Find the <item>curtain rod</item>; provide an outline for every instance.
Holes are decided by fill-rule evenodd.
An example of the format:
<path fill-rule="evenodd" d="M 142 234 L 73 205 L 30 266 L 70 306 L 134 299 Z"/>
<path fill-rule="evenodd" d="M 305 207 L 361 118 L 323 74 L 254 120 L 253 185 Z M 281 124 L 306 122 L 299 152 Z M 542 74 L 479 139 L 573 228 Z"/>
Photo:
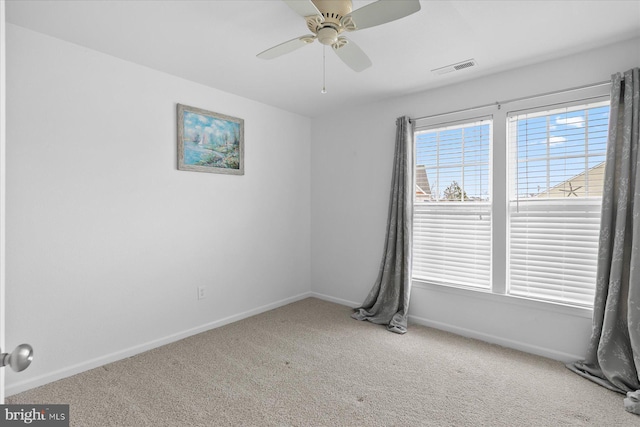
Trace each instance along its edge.
<path fill-rule="evenodd" d="M 593 88 L 611 84 L 611 80 L 575 87 L 563 90 L 548 92 L 532 96 L 515 98 L 510 99 L 503 101 L 495 101 L 497 102 L 477 106 L 469 108 L 461 109 L 448 112 L 414 118 L 409 118 L 410 122 L 415 122 L 415 121 L 443 116 L 470 111 L 486 108 L 492 106 L 498 106 L 499 109 L 501 105 L 523 100 L 534 99 L 553 95 L 563 93 L 567 93 L 575 91 Z"/>

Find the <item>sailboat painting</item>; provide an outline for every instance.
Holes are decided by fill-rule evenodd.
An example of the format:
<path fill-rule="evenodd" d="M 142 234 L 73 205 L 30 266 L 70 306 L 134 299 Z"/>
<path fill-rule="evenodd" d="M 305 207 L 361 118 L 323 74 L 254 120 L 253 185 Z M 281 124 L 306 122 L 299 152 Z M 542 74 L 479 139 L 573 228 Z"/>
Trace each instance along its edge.
<path fill-rule="evenodd" d="M 184 105 L 178 103 L 177 108 L 178 130 L 178 169 L 182 170 L 229 174 L 244 175 L 244 120 Z"/>

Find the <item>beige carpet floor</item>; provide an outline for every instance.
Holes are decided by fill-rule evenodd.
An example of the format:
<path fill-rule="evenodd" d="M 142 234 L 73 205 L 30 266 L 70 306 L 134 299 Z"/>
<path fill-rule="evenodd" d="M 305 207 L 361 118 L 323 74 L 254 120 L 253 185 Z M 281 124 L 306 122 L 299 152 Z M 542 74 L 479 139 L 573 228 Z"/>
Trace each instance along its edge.
<path fill-rule="evenodd" d="M 640 426 L 640 418 L 623 410 L 623 396 L 600 387 L 572 373 L 559 362 L 412 324 L 406 336 L 387 332 L 384 327 L 350 319 L 350 308 L 312 298 L 295 303 L 10 397 L 7 403 L 70 403 L 71 426 L 80 426 L 437 426 Z"/>

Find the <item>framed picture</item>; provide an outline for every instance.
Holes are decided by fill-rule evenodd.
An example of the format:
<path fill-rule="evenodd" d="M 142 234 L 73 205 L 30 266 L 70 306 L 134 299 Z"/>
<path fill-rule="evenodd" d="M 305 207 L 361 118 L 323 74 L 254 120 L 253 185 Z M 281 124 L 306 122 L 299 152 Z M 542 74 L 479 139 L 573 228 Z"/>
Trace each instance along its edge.
<path fill-rule="evenodd" d="M 184 105 L 177 104 L 178 134 L 178 170 L 244 175 L 244 120 Z"/>

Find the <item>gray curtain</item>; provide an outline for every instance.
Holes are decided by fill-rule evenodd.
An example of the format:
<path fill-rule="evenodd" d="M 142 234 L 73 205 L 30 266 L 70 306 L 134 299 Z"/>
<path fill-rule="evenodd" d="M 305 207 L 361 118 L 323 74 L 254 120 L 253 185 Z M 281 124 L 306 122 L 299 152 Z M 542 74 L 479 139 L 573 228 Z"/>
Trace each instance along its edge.
<path fill-rule="evenodd" d="M 640 186 L 639 127 L 640 115 L 639 108 L 640 92 L 639 67 L 612 76 L 610 119 L 605 174 L 597 272 L 596 294 L 594 304 L 593 331 L 585 360 L 567 366 L 572 370 L 612 390 L 626 394 L 624 405 L 627 411 L 640 415 Z"/>
<path fill-rule="evenodd" d="M 411 275 L 411 249 L 413 186 L 412 182 L 413 170 L 413 128 L 410 120 L 407 116 L 396 119 L 396 136 L 394 162 L 385 244 L 383 257 L 376 282 L 360 308 L 355 309 L 352 317 L 358 320 L 366 320 L 378 324 L 385 324 L 390 331 L 403 334 L 407 331 L 407 319 L 410 293 Z"/>

